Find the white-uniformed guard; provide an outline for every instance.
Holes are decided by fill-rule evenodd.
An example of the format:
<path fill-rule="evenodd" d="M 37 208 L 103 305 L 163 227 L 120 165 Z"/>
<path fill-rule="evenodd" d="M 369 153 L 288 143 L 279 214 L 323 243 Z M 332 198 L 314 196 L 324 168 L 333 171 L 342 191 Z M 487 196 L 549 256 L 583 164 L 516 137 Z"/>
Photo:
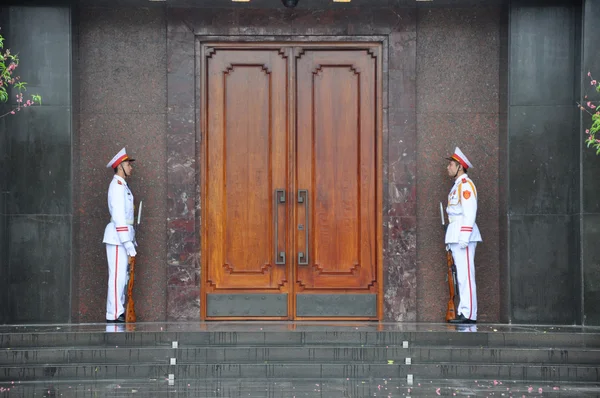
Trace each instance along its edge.
<path fill-rule="evenodd" d="M 118 323 L 125 322 L 125 292 L 128 281 L 128 258 L 136 256 L 134 222 L 134 197 L 128 186 L 126 179 L 131 175 L 133 167 L 131 163 L 135 160 L 130 158 L 123 147 L 105 167 L 114 169 L 114 176 L 109 186 L 108 193 L 108 207 L 111 218 L 105 229 L 103 241 L 106 247 L 109 274 L 108 279 L 106 318 L 107 323 Z"/>
<path fill-rule="evenodd" d="M 452 323 L 464 323 L 469 324 L 476 323 L 477 315 L 477 301 L 475 275 L 475 254 L 477 243 L 482 241 L 480 232 L 476 223 L 477 205 L 477 192 L 474 182 L 467 176 L 467 170 L 474 166 L 457 146 L 454 153 L 448 158 L 449 162 L 447 169 L 448 173 L 455 181 L 453 186 L 449 193 L 447 211 L 449 222 L 445 237 L 445 242 L 452 254 L 456 268 L 458 289 L 460 298 L 456 319 L 448 321 Z"/>

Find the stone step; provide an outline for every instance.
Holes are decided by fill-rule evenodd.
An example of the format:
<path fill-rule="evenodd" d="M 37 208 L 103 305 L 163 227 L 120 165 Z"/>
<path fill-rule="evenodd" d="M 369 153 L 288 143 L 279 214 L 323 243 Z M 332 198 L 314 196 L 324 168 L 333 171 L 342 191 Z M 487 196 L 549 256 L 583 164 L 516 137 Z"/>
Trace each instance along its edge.
<path fill-rule="evenodd" d="M 340 364 L 332 363 L 240 364 L 217 364 L 163 365 L 138 363 L 134 365 L 114 364 L 108 365 L 82 364 L 58 365 L 0 366 L 0 382 L 21 381 L 51 381 L 70 380 L 87 381 L 117 379 L 142 379 L 163 380 L 172 375 L 177 379 L 195 380 L 200 379 L 285 379 L 334 379 L 355 378 L 406 379 L 408 375 L 413 375 L 414 383 L 423 383 L 430 380 L 449 379 L 466 379 L 470 380 L 493 379 L 527 382 L 573 382 L 600 383 L 600 376 L 597 366 L 575 365 L 498 364 L 475 364 L 448 363 L 403 365 L 393 364 Z"/>
<path fill-rule="evenodd" d="M 334 345 L 344 346 L 353 345 L 358 346 L 387 347 L 402 346 L 405 341 L 411 346 L 460 346 L 497 348 L 506 347 L 518 347 L 531 348 L 552 347 L 564 349 L 571 348 L 585 348 L 600 349 L 600 329 L 595 333 L 539 333 L 512 331 L 491 331 L 471 333 L 459 333 L 451 331 L 421 331 L 417 332 L 371 331 L 231 331 L 193 331 L 187 332 L 126 330 L 124 325 L 119 325 L 122 329 L 115 329 L 116 333 L 97 330 L 93 331 L 81 331 L 45 330 L 37 332 L 16 332 L 0 333 L 0 348 L 39 347 L 78 347 L 87 346 L 108 347 L 112 346 L 127 347 L 170 346 L 175 341 L 181 345 L 192 346 L 233 346 L 242 345 L 265 346 Z"/>
<path fill-rule="evenodd" d="M 178 364 L 265 363 L 385 363 L 389 361 L 398 364 L 405 364 L 408 357 L 413 364 L 447 362 L 445 363 L 496 364 L 546 364 L 599 365 L 600 350 L 576 348 L 565 349 L 537 348 L 431 347 L 402 348 L 398 347 L 341 347 L 321 346 L 259 347 L 238 346 L 234 347 L 198 347 L 173 349 L 169 347 L 101 347 L 4 349 L 0 350 L 0 364 L 9 365 L 52 364 L 52 365 L 86 363 L 105 364 L 122 364 L 153 363 L 157 365 L 169 365 L 171 358 L 175 358 Z"/>
<path fill-rule="evenodd" d="M 435 397 L 440 396 L 503 397 L 596 397 L 600 395 L 600 387 L 594 384 L 580 383 L 526 383 L 496 380 L 433 380 L 408 386 L 406 380 L 374 378 L 358 379 L 309 379 L 201 380 L 175 380 L 171 386 L 166 380 L 153 380 L 143 379 L 84 382 L 73 380 L 46 382 L 21 382 L 0 384 L 0 393 L 12 397 L 138 397 L 153 398 L 176 397 L 210 397 L 295 398 L 386 397 Z"/>

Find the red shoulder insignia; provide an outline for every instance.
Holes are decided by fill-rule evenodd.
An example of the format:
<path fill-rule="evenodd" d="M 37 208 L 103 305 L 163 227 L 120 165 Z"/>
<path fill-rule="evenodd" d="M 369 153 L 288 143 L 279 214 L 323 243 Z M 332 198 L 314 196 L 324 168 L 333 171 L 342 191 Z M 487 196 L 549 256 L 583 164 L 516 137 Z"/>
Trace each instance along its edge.
<path fill-rule="evenodd" d="M 122 185 L 122 182 L 119 180 L 116 181 L 119 183 L 117 184 Z"/>
<path fill-rule="evenodd" d="M 462 183 L 466 183 L 467 181 L 467 179 L 466 178 L 462 178 L 461 182 L 462 180 Z"/>

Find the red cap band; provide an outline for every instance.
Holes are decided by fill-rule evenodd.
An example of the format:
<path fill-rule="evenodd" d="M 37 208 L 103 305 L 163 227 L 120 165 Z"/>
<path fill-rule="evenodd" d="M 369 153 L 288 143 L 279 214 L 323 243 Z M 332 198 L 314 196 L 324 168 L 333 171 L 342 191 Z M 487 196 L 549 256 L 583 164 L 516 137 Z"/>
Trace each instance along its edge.
<path fill-rule="evenodd" d="M 458 156 L 459 155 L 453 154 L 452 157 L 454 159 L 460 163 L 463 167 L 464 169 L 468 169 L 468 166 L 465 161 Z"/>
<path fill-rule="evenodd" d="M 115 168 L 122 162 L 128 159 L 128 155 L 126 154 L 119 158 L 113 163 L 111 167 L 114 169 Z"/>

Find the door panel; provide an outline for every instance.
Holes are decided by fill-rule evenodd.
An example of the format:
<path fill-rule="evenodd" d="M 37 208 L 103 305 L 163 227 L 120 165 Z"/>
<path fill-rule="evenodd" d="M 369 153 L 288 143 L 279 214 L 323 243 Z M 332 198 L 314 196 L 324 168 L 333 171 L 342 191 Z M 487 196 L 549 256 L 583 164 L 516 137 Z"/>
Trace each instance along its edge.
<path fill-rule="evenodd" d="M 308 206 L 297 206 L 296 224 L 302 224 L 309 209 L 308 244 L 303 233 L 296 239 L 298 252 L 308 248 L 308 266 L 297 265 L 296 278 L 297 291 L 305 293 L 327 291 L 332 294 L 365 293 L 377 293 L 377 174 L 376 139 L 377 135 L 376 60 L 369 51 L 361 50 L 340 51 L 322 50 L 305 50 L 297 58 L 297 118 L 296 186 L 309 192 Z"/>
<path fill-rule="evenodd" d="M 378 71 L 380 67 L 377 45 L 357 46 L 348 45 L 332 46 L 285 44 L 224 44 L 203 46 L 202 149 L 204 159 L 202 174 L 202 319 L 378 319 L 381 315 L 381 245 L 380 144 Z"/>
<path fill-rule="evenodd" d="M 239 50 L 238 49 L 207 49 L 206 64 L 207 86 L 206 97 L 205 170 L 205 234 L 203 258 L 205 258 L 206 288 L 209 293 L 230 293 L 229 300 L 236 302 L 241 298 L 232 293 L 286 293 L 288 288 L 288 270 L 276 255 L 286 252 L 286 208 L 275 204 L 275 190 L 282 189 L 285 193 L 288 188 L 287 145 L 288 129 L 287 125 L 288 75 L 286 57 L 276 49 Z M 212 296 L 213 302 L 218 303 L 218 297 Z"/>

